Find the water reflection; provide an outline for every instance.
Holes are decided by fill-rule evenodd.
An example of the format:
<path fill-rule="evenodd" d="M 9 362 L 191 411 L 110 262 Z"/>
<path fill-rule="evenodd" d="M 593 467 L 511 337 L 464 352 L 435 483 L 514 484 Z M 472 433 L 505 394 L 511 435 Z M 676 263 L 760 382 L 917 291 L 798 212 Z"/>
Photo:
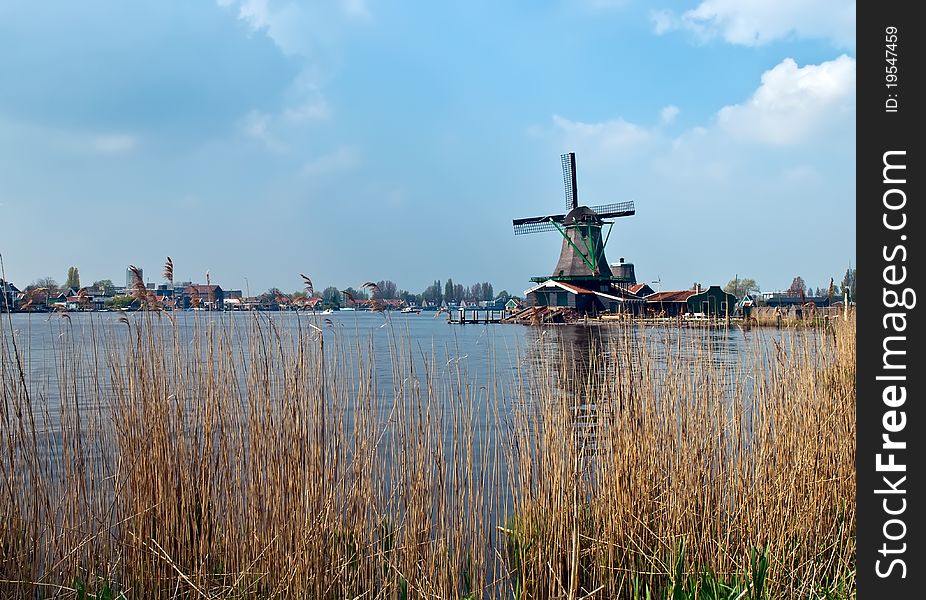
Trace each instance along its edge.
<path fill-rule="evenodd" d="M 591 457 L 597 452 L 600 429 L 613 419 L 621 419 L 634 402 L 675 402 L 668 390 L 672 380 L 687 379 L 693 383 L 670 388 L 692 393 L 704 385 L 721 392 L 715 400 L 726 404 L 751 398 L 750 378 L 743 373 L 756 365 L 756 348 L 760 357 L 775 337 L 756 337 L 755 333 L 735 327 L 695 327 L 685 328 L 636 324 L 609 325 L 536 326 L 527 330 L 528 350 L 526 354 L 527 370 L 535 380 L 528 387 L 534 393 L 522 394 L 521 409 L 536 410 L 540 407 L 526 405 L 544 402 L 556 403 L 570 419 L 568 428 L 581 455 Z"/>

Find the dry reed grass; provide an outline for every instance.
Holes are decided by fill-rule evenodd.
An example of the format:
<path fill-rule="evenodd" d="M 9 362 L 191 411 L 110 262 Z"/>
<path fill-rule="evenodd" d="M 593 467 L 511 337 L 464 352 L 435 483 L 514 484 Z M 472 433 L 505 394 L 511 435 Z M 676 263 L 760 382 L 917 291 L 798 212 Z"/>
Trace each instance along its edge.
<path fill-rule="evenodd" d="M 656 338 L 626 325 L 623 334 L 575 358 L 564 346 L 539 344 L 521 360 L 516 382 L 476 382 L 457 360 L 445 363 L 432 353 L 417 361 L 407 336 L 390 328 L 390 373 L 376 372 L 372 341 L 349 341 L 334 328 L 300 316 L 289 330 L 259 315 L 245 321 L 197 319 L 192 339 L 183 338 L 177 325 L 141 312 L 117 330 L 97 323 L 78 335 L 62 320 L 56 392 L 47 393 L 31 380 L 9 318 L 0 334 L 0 433 L 0 593 L 13 598 L 88 592 L 101 596 L 122 592 L 128 597 L 513 598 L 713 597 L 707 590 L 729 585 L 722 597 L 806 597 L 819 593 L 854 594 L 855 520 L 855 331 L 851 320 L 829 330 L 805 330 L 778 341 L 761 336 L 732 371 L 704 339 Z M 756 577 L 756 548 L 768 560 L 767 575 Z"/>

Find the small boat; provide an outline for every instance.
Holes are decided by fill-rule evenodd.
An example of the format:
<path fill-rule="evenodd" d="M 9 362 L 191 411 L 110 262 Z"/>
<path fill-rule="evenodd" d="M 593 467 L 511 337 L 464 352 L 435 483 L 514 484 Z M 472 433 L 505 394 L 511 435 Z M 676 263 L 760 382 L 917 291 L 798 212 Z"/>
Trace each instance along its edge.
<path fill-rule="evenodd" d="M 321 312 L 321 314 L 325 314 L 325 315 L 329 314 L 333 314 L 334 311 L 330 308 L 328 308 Z"/>

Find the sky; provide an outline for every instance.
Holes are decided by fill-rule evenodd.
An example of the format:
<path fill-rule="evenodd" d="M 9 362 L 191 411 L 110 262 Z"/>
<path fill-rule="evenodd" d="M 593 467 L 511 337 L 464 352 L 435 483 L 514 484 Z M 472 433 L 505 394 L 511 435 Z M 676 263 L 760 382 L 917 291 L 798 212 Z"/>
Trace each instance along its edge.
<path fill-rule="evenodd" d="M 667 291 L 751 277 L 766 291 L 788 288 L 795 275 L 820 288 L 855 264 L 855 3 L 838 0 L 719 0 L 667 1 L 607 0 L 401 3 L 382 0 L 244 0 L 28 2 L 0 1 L 0 246 L 7 278 L 21 287 L 46 275 L 63 282 L 69 266 L 77 266 L 84 284 L 103 278 L 122 283 L 127 264 L 139 265 L 149 281 L 159 281 L 165 258 L 173 257 L 176 281 L 211 281 L 255 294 L 274 286 L 290 292 L 301 288 L 300 272 L 310 276 L 318 289 L 388 279 L 415 293 L 446 277 L 464 285 L 485 281 L 517 295 L 530 286 L 529 277 L 552 273 L 562 242 L 556 232 L 514 237 L 511 219 L 562 212 L 564 201 L 560 154 L 576 151 L 579 201 L 589 206 L 634 200 L 637 215 L 616 220 L 607 248 L 608 260 L 634 262 L 638 280 Z"/>

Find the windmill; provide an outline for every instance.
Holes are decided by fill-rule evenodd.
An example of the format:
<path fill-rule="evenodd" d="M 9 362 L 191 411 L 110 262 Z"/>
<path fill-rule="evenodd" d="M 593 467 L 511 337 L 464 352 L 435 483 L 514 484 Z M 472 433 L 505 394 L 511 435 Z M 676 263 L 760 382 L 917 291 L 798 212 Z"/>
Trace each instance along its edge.
<path fill-rule="evenodd" d="M 614 277 L 605 257 L 604 250 L 610 236 L 613 221 L 606 220 L 635 215 L 633 201 L 591 207 L 578 205 L 575 159 L 575 153 L 562 154 L 566 206 L 566 213 L 517 219 L 513 220 L 514 234 L 520 235 L 551 231 L 558 231 L 563 239 L 560 257 L 551 277 L 535 277 L 530 280 L 537 282 L 552 280 L 567 282 L 594 282 L 626 284 L 625 277 Z M 607 226 L 607 234 L 602 239 L 602 229 Z"/>

